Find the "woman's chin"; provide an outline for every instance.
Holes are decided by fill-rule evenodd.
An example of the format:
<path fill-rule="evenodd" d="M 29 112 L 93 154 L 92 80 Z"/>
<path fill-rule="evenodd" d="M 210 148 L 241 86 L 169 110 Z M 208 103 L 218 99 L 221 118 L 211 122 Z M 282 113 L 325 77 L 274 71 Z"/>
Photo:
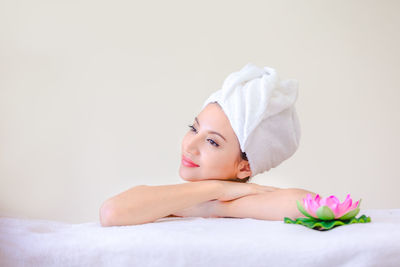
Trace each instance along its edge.
<path fill-rule="evenodd" d="M 190 177 L 181 176 L 182 179 L 189 182 L 199 181 L 202 179 L 198 179 Z"/>
<path fill-rule="evenodd" d="M 181 166 L 179 170 L 179 174 L 180 176 L 183 180 L 192 182 L 193 181 L 198 181 L 203 180 L 194 175 L 193 171 L 190 171 L 192 170 L 186 167 L 182 166 Z"/>

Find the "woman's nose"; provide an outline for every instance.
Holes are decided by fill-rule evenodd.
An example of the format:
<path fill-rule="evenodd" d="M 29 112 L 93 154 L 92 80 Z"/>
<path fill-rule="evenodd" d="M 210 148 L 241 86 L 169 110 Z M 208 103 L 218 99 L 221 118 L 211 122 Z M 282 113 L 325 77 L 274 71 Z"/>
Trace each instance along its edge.
<path fill-rule="evenodd" d="M 192 136 L 187 140 L 186 147 L 186 151 L 191 153 L 195 155 L 199 153 L 199 142 L 200 140 L 199 135 L 195 135 L 197 136 Z"/>

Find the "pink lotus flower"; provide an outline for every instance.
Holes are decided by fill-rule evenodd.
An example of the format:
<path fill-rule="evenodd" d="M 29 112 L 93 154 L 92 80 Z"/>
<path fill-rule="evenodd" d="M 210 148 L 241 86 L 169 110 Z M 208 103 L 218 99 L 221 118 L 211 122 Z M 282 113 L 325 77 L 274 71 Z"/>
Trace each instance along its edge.
<path fill-rule="evenodd" d="M 341 220 L 346 220 L 350 219 L 354 217 L 358 214 L 360 210 L 359 206 L 361 202 L 361 199 L 353 204 L 349 193 L 347 196 L 345 201 L 342 204 L 337 197 L 333 195 L 325 198 L 320 198 L 319 194 L 316 195 L 314 200 L 311 195 L 312 194 L 307 194 L 307 197 L 303 199 L 304 208 L 297 200 L 297 206 L 300 212 L 306 216 L 314 219 L 327 220 L 332 220 L 336 219 Z"/>

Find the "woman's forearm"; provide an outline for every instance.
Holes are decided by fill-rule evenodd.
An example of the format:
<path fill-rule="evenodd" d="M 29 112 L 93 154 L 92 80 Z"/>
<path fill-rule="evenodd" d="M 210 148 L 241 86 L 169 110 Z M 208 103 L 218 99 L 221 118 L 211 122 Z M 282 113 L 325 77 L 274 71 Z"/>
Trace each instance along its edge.
<path fill-rule="evenodd" d="M 251 218 L 265 220 L 283 220 L 285 216 L 293 219 L 299 217 L 304 217 L 297 208 L 296 200 L 302 201 L 308 193 L 314 197 L 316 193 L 301 189 L 280 189 L 275 191 L 262 194 L 252 195 L 246 196 L 232 201 L 220 202 L 218 209 L 218 217 L 226 217 Z"/>
<path fill-rule="evenodd" d="M 196 182 L 190 182 L 181 184 L 154 186 L 150 186 L 144 185 L 136 186 L 105 201 L 100 209 L 100 222 L 102 226 L 129 225 L 148 223 L 167 216 L 175 212 L 195 205 L 207 201 L 217 199 L 220 193 L 220 189 L 219 184 L 209 181 L 200 181 Z"/>

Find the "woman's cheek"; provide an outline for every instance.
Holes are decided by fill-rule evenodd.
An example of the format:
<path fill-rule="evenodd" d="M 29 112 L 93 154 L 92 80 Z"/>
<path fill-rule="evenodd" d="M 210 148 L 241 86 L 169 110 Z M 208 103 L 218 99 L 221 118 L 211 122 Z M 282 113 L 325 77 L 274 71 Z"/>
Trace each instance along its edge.
<path fill-rule="evenodd" d="M 225 170 L 229 167 L 229 163 L 227 160 L 227 155 L 216 153 L 215 152 L 212 158 L 211 157 L 209 162 L 213 169 L 221 170 Z"/>

